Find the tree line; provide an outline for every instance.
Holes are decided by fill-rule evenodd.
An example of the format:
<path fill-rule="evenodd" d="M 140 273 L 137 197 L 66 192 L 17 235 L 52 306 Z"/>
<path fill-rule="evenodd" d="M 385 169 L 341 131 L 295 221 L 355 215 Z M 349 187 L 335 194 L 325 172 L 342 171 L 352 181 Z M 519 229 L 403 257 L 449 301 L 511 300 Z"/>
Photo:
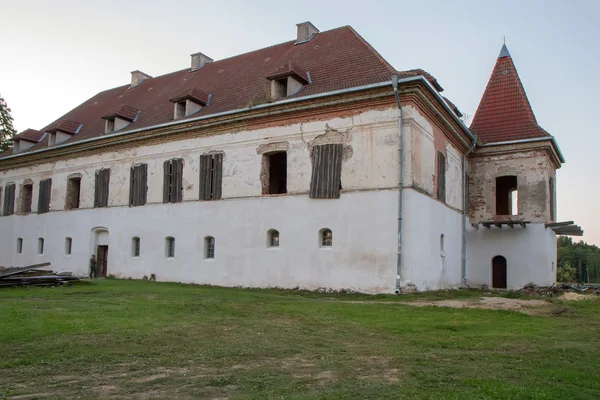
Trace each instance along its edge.
<path fill-rule="evenodd" d="M 557 272 L 557 282 L 600 283 L 600 247 L 588 244 L 582 241 L 574 243 L 571 237 L 559 236 L 557 242 L 558 249 Z"/>

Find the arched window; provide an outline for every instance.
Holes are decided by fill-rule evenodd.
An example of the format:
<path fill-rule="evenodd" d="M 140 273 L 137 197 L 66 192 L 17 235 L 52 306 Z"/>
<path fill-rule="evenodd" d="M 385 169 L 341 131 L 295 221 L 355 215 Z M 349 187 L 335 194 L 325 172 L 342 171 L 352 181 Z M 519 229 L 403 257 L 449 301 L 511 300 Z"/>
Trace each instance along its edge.
<path fill-rule="evenodd" d="M 280 235 L 278 231 L 274 229 L 272 229 L 267 232 L 268 246 L 269 247 L 279 247 L 279 245 Z"/>
<path fill-rule="evenodd" d="M 208 237 L 205 237 L 205 258 L 208 259 L 214 259 L 215 255 L 215 238 L 210 236 L 206 236 Z"/>
<path fill-rule="evenodd" d="M 66 237 L 65 242 L 65 255 L 71 255 L 72 249 L 72 238 L 70 237 Z"/>
<path fill-rule="evenodd" d="M 332 231 L 329 229 L 325 228 L 320 231 L 320 241 L 321 247 L 332 247 Z"/>
<path fill-rule="evenodd" d="M 166 257 L 169 258 L 174 258 L 175 256 L 175 239 L 172 237 L 168 237 L 165 239 L 166 251 Z"/>
<path fill-rule="evenodd" d="M 133 237 L 132 240 L 132 257 L 139 257 L 140 255 L 140 238 L 138 237 Z"/>

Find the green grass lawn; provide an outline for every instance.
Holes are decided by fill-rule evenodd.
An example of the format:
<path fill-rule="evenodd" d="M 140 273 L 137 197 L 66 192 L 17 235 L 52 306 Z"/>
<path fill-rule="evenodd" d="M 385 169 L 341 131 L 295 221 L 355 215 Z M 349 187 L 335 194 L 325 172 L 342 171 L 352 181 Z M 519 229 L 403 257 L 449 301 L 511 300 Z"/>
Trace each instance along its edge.
<path fill-rule="evenodd" d="M 98 280 L 91 283 L 59 288 L 0 289 L 0 398 L 15 396 L 22 399 L 59 398 L 297 399 L 600 399 L 600 300 L 571 303 L 577 312 L 553 317 L 546 312 L 534 316 L 508 311 L 408 306 L 398 301 L 481 297 L 481 291 L 444 292 L 396 297 L 305 293 L 300 291 L 248 290 L 138 281 Z"/>

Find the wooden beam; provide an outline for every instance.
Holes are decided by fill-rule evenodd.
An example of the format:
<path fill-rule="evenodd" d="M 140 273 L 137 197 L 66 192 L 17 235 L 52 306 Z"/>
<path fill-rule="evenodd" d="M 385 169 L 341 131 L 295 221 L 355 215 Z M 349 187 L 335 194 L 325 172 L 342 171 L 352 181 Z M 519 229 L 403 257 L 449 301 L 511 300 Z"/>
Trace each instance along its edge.
<path fill-rule="evenodd" d="M 499 228 L 502 228 L 502 223 L 497 223 L 499 222 L 493 224 L 495 225 L 495 226 Z"/>
<path fill-rule="evenodd" d="M 566 226 L 575 224 L 574 223 L 574 221 L 565 221 L 563 222 L 548 223 L 544 225 L 546 226 L 544 227 L 548 228 Z"/>
<path fill-rule="evenodd" d="M 476 229 L 479 229 L 479 224 L 475 223 L 471 223 L 471 226 Z"/>
<path fill-rule="evenodd" d="M 485 228 L 490 229 L 491 225 L 491 223 L 487 222 L 481 224 L 485 227 Z"/>
<path fill-rule="evenodd" d="M 509 226 L 509 227 L 514 229 L 514 223 L 510 222 L 506 224 Z"/>
<path fill-rule="evenodd" d="M 518 221 L 519 225 L 523 228 L 526 228 L 526 223 L 523 221 L 519 222 Z"/>

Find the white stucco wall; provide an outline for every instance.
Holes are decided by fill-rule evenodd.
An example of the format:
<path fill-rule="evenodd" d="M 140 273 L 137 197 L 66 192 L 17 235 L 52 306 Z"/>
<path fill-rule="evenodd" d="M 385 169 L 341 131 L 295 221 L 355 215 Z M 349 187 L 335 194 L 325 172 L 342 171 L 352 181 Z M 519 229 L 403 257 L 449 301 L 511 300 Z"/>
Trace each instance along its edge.
<path fill-rule="evenodd" d="M 275 287 L 316 289 L 320 287 L 355 290 L 368 293 L 393 292 L 396 272 L 396 222 L 397 192 L 390 190 L 345 193 L 338 200 L 315 200 L 303 195 L 266 198 L 254 198 L 175 204 L 158 204 L 132 208 L 124 207 L 53 212 L 37 215 L 3 217 L 0 226 L 0 265 L 25 265 L 50 261 L 55 271 L 70 270 L 80 274 L 87 274 L 89 257 L 97 244 L 109 244 L 108 273 L 121 277 L 139 278 L 155 273 L 157 280 L 188 282 L 228 286 Z M 216 247 L 214 260 L 204 260 L 204 240 L 205 236 L 214 236 Z M 320 249 L 319 232 L 324 227 L 333 231 L 333 247 Z M 267 248 L 267 232 L 270 228 L 280 231 L 280 248 Z M 168 235 L 175 238 L 175 258 L 166 258 L 165 239 Z M 141 257 L 132 257 L 132 239 L 135 235 L 141 239 Z M 65 237 L 72 237 L 72 255 L 65 255 Z M 37 241 L 40 237 L 45 239 L 44 255 L 37 255 Z M 23 237 L 23 254 L 16 255 L 16 240 Z M 95 235 L 94 228 L 107 228 L 108 234 Z"/>
<path fill-rule="evenodd" d="M 404 189 L 403 194 L 404 211 L 403 236 L 403 252 L 402 287 L 412 283 L 418 291 L 434 290 L 459 287 L 461 283 L 461 232 L 462 214 L 448 207 L 442 203 L 412 189 Z M 441 240 L 442 233 L 444 237 L 444 257 L 442 257 Z"/>
<path fill-rule="evenodd" d="M 539 285 L 550 285 L 556 282 L 556 260 L 557 256 L 556 235 L 552 230 L 545 228 L 544 224 L 528 224 L 525 229 L 519 226 L 512 228 L 505 226 L 501 229 L 494 227 L 487 229 L 483 227 L 476 229 L 469 226 L 467 248 L 467 276 L 471 286 L 492 285 L 492 259 L 499 255 L 505 257 L 507 261 L 507 288 L 512 289 L 518 289 L 530 282 Z"/>

